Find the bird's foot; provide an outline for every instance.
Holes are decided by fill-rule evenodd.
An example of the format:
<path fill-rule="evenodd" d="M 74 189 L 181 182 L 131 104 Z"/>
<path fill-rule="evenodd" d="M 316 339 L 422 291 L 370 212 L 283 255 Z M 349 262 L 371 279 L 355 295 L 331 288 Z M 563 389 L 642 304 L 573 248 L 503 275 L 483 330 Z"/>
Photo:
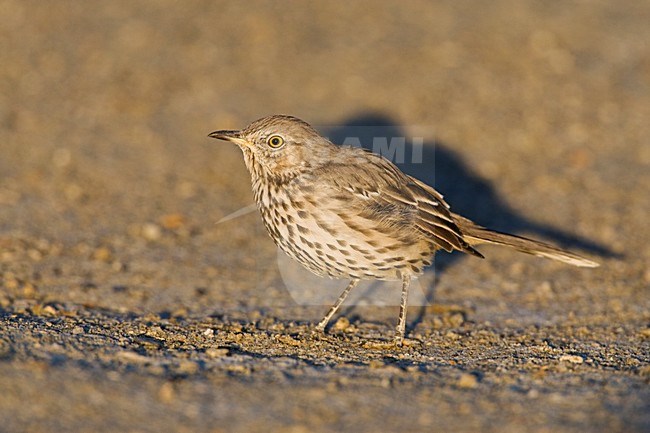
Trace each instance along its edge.
<path fill-rule="evenodd" d="M 323 320 L 317 324 L 314 329 L 317 332 L 321 333 L 325 333 L 326 325 L 327 327 L 328 322 L 327 320 Z"/>

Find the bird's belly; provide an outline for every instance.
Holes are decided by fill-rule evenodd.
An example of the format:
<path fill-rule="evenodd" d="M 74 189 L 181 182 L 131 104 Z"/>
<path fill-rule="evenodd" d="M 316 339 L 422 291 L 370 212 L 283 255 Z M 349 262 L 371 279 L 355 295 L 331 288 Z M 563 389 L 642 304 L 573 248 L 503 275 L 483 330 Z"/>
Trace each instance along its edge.
<path fill-rule="evenodd" d="M 317 209 L 311 208 L 309 204 L 303 204 L 303 208 L 291 206 L 259 206 L 267 230 L 277 245 L 287 254 L 315 274 L 337 278 L 400 280 L 402 274 L 419 275 L 424 267 L 430 265 L 435 249 L 430 243 L 416 235 L 405 235 L 399 232 L 373 226 L 372 222 L 355 219 L 353 223 L 346 222 L 338 211 L 321 207 Z"/>

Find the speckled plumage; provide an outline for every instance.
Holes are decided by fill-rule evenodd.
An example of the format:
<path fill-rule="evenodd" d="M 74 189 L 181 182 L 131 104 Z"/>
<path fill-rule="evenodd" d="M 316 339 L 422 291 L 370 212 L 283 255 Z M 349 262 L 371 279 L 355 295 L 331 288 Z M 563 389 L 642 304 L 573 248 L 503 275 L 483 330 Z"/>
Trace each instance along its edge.
<path fill-rule="evenodd" d="M 275 115 L 256 120 L 241 131 L 215 131 L 209 136 L 234 142 L 241 148 L 250 174 L 256 203 L 269 234 L 282 250 L 315 274 L 353 280 L 317 327 L 323 329 L 356 283 L 362 279 L 402 280 L 402 300 L 396 338 L 399 343 L 403 338 L 409 281 L 431 263 L 436 250 L 459 251 L 483 257 L 473 246 L 480 243 L 507 245 L 524 252 L 563 261 L 578 266 L 597 266 L 594 262 L 546 244 L 515 236 L 490 231 L 450 211 L 442 196 L 431 187 L 403 173 L 391 162 L 380 156 L 359 148 L 336 146 L 321 136 L 306 122 L 291 116 Z"/>

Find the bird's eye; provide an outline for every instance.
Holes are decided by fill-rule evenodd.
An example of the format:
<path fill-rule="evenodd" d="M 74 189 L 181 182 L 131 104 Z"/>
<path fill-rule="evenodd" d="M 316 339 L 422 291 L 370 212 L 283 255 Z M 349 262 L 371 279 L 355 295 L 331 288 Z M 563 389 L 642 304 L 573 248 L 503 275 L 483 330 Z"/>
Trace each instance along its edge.
<path fill-rule="evenodd" d="M 277 149 L 284 145 L 284 140 L 281 136 L 277 135 L 272 135 L 274 136 L 269 137 L 267 141 L 268 145 L 272 148 Z"/>

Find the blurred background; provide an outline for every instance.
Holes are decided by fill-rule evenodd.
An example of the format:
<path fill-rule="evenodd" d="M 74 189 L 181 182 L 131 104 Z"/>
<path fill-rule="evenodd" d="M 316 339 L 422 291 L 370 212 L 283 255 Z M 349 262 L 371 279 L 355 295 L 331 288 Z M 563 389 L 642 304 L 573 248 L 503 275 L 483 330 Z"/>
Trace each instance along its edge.
<path fill-rule="evenodd" d="M 626 248 L 648 259 L 644 220 L 648 210 L 650 52 L 647 3 L 497 1 L 488 7 L 472 2 L 311 2 L 115 1 L 101 3 L 2 1 L 1 45 L 0 224 L 5 254 L 25 254 L 29 264 L 13 265 L 8 280 L 33 281 L 60 298 L 114 304 L 112 287 L 127 286 L 143 291 L 130 307 L 164 308 L 156 303 L 171 289 L 168 308 L 206 286 L 213 305 L 227 307 L 245 287 L 263 291 L 279 283 L 274 248 L 255 213 L 218 226 L 214 222 L 252 202 L 249 179 L 237 148 L 205 137 L 213 129 L 240 128 L 258 117 L 279 112 L 301 117 L 335 139 L 357 134 L 354 125 L 389 128 L 387 134 L 424 137 L 425 163 L 404 169 L 439 187 L 455 210 L 494 228 L 523 232 L 594 253 L 622 253 Z M 228 281 L 236 283 L 230 299 L 221 299 Z"/>
<path fill-rule="evenodd" d="M 31 312 L 36 304 L 76 305 L 138 315 L 150 312 L 199 317 L 235 311 L 276 314 L 287 319 L 316 320 L 323 311 L 299 308 L 282 285 L 275 248 L 255 212 L 217 225 L 218 220 L 252 203 L 249 177 L 237 147 L 205 137 L 215 129 L 240 128 L 262 116 L 281 113 L 301 117 L 335 140 L 384 130 L 389 135 L 424 138 L 424 163 L 403 168 L 437 186 L 454 209 L 486 225 L 556 242 L 602 261 L 604 267 L 589 273 L 491 248 L 488 260 L 444 258 L 435 300 L 476 309 L 476 320 L 558 321 L 570 313 L 609 322 L 647 319 L 650 252 L 647 219 L 650 212 L 650 3 L 643 1 L 439 1 L 277 1 L 111 1 L 107 2 L 0 0 L 0 309 Z M 527 299 L 526 291 L 541 287 L 553 292 L 551 302 Z M 391 323 L 395 310 L 368 312 L 373 319 Z M 437 278 L 431 273 L 424 276 L 425 287 Z M 567 290 L 551 291 L 548 280 Z"/>

